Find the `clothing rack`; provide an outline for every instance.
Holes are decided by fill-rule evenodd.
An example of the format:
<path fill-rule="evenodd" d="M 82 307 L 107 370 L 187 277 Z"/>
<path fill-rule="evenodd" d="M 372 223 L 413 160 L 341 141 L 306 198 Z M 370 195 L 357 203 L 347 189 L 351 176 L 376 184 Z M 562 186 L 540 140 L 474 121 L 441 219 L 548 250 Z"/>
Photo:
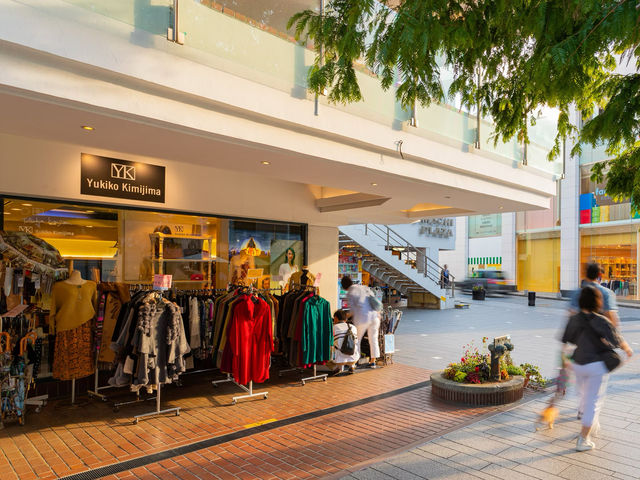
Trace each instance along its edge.
<path fill-rule="evenodd" d="M 229 382 L 234 384 L 249 394 L 245 395 L 235 396 L 232 399 L 232 404 L 235 405 L 237 404 L 238 400 L 249 398 L 259 397 L 268 398 L 268 391 L 258 392 L 253 392 L 253 381 L 250 381 L 248 388 L 243 385 L 238 383 L 233 379 L 228 372 L 226 379 L 211 381 L 215 388 L 220 384 Z"/>
<path fill-rule="evenodd" d="M 174 407 L 162 410 L 161 409 L 161 390 L 162 384 L 158 383 L 157 386 L 157 392 L 155 397 L 156 401 L 156 410 L 152 412 L 145 413 L 134 416 L 133 424 L 138 424 L 139 420 L 145 418 L 157 416 L 171 412 L 175 412 L 175 416 L 180 416 L 180 407 Z"/>
<path fill-rule="evenodd" d="M 317 365 L 313 364 L 313 375 L 309 377 L 305 377 L 300 380 L 303 386 L 309 381 L 318 380 L 327 381 L 328 374 L 317 374 Z M 317 295 L 318 287 L 300 283 L 290 283 L 292 288 L 300 291 L 307 290 L 312 291 Z M 298 367 L 292 367 L 294 368 L 283 369 L 278 372 L 279 377 L 286 373 L 297 371 L 301 373 L 306 369 Z"/>

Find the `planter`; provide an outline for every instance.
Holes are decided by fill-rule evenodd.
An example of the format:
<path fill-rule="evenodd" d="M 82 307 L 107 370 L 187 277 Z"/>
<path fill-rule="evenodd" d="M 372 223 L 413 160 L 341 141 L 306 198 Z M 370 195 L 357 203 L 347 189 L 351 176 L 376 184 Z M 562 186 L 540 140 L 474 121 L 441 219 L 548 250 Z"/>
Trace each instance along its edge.
<path fill-rule="evenodd" d="M 509 380 L 501 382 L 478 384 L 467 384 L 455 382 L 447 379 L 443 376 L 443 372 L 435 372 L 431 377 L 432 395 L 446 402 L 477 406 L 490 405 L 501 405 L 511 403 L 519 400 L 523 398 L 524 386 L 524 378 L 520 376 L 514 376 Z"/>
<path fill-rule="evenodd" d="M 472 293 L 472 299 L 475 300 L 485 300 L 486 292 L 485 290 L 473 290 Z"/>

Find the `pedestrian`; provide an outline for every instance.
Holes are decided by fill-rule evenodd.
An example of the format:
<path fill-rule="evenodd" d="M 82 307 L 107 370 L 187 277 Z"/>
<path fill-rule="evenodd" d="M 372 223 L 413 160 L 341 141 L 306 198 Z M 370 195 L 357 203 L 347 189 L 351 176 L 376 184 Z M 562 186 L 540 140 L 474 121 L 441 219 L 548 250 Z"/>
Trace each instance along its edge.
<path fill-rule="evenodd" d="M 590 286 L 596 287 L 600 292 L 602 296 L 602 310 L 598 312 L 602 314 L 610 320 L 614 327 L 619 327 L 618 307 L 616 300 L 616 296 L 614 292 L 600 284 L 601 278 L 603 271 L 601 267 L 598 263 L 588 263 L 586 271 L 586 278 L 581 282 L 581 287 Z M 579 299 L 581 292 L 580 288 L 573 293 L 570 305 L 570 314 L 578 313 L 581 310 L 579 306 Z"/>
<path fill-rule="evenodd" d="M 582 290 L 578 299 L 580 311 L 570 317 L 562 338 L 564 344 L 570 343 L 576 346 L 572 355 L 573 367 L 576 378 L 576 384 L 580 397 L 578 417 L 582 422 L 582 428 L 577 440 L 576 450 L 585 451 L 593 449 L 595 445 L 590 437 L 592 432 L 596 437 L 600 428 L 598 419 L 605 395 L 609 371 L 604 361 L 605 354 L 613 348 L 622 348 L 629 357 L 633 356 L 633 352 L 612 323 L 605 317 L 597 313 L 602 309 L 603 296 L 597 286 L 587 285 Z"/>
<path fill-rule="evenodd" d="M 361 345 L 365 332 L 367 333 L 370 346 L 370 355 L 368 363 L 368 368 L 376 368 L 376 360 L 380 355 L 380 350 L 378 341 L 380 321 L 380 315 L 373 305 L 375 302 L 368 298 L 374 296 L 369 288 L 363 285 L 356 285 L 347 274 L 341 280 L 341 286 L 346 292 L 347 303 L 352 316 L 352 321 L 356 328 L 357 332 L 357 339 L 358 351 L 361 352 Z"/>
<path fill-rule="evenodd" d="M 335 374 L 339 375 L 344 372 L 344 366 L 348 367 L 348 374 L 354 373 L 356 364 L 360 357 L 360 352 L 357 339 L 357 329 L 353 324 L 347 321 L 348 317 L 348 311 L 341 309 L 335 312 L 333 318 L 333 333 L 334 341 L 332 359 L 328 364 L 329 368 L 333 369 Z M 342 347 L 347 337 L 350 330 L 354 340 L 354 349 L 352 354 L 344 353 Z"/>
<path fill-rule="evenodd" d="M 446 288 L 449 284 L 449 279 L 450 275 L 449 274 L 448 266 L 449 265 L 445 264 L 442 269 L 441 272 L 441 279 L 440 277 L 441 288 Z"/>

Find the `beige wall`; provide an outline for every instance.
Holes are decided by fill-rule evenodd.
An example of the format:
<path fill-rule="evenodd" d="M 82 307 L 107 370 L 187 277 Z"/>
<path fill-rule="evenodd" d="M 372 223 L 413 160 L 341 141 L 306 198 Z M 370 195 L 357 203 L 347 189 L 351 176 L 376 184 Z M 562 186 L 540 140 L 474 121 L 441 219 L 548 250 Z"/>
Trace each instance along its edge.
<path fill-rule="evenodd" d="M 332 314 L 337 308 L 338 257 L 338 229 L 335 227 L 324 227 L 309 225 L 308 230 L 308 256 L 309 270 L 315 275 L 321 274 L 320 285 L 320 295 L 330 302 Z"/>

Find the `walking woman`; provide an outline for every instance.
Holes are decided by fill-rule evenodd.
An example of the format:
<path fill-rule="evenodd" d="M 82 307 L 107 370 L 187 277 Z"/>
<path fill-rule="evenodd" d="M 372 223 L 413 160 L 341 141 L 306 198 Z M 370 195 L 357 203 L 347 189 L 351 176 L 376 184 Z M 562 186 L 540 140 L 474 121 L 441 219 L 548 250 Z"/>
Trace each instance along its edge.
<path fill-rule="evenodd" d="M 577 417 L 582 419 L 582 428 L 577 440 L 576 450 L 585 451 L 593 449 L 595 445 L 589 436 L 592 434 L 597 435 L 599 428 L 598 417 L 604 400 L 609 372 L 603 358 L 603 354 L 614 348 L 622 348 L 630 358 L 633 352 L 627 343 L 607 318 L 596 313 L 601 310 L 603 300 L 600 292 L 594 286 L 585 286 L 580 293 L 579 302 L 580 312 L 570 317 L 562 338 L 564 344 L 570 343 L 577 346 L 572 356 L 577 388 L 580 395 L 580 405 Z"/>

